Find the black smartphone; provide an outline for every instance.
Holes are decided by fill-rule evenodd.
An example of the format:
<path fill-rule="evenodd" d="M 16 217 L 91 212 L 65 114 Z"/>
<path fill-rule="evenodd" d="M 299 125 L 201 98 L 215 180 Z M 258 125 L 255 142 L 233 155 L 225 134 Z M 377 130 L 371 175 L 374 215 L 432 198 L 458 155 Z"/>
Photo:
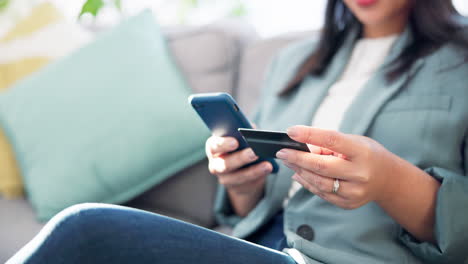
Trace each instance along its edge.
<path fill-rule="evenodd" d="M 236 138 L 239 143 L 239 147 L 236 151 L 249 147 L 249 144 L 244 139 L 238 130 L 240 128 L 252 128 L 251 124 L 239 108 L 232 96 L 226 93 L 203 93 L 199 94 L 194 94 L 189 97 L 189 102 L 200 117 L 211 131 L 214 136 L 225 137 L 227 136 Z M 271 163 L 273 167 L 273 173 L 277 173 L 279 169 L 277 162 L 272 158 L 264 158 L 261 157 L 256 161 L 248 165 L 256 164 L 263 161 L 267 161 Z"/>
<path fill-rule="evenodd" d="M 243 136 L 246 141 L 258 156 L 268 158 L 276 158 L 276 153 L 282 149 L 286 148 L 293 149 L 301 151 L 310 152 L 307 144 L 295 141 L 288 136 L 287 133 L 274 131 L 252 129 L 240 128 L 239 127 L 239 131 Z"/>

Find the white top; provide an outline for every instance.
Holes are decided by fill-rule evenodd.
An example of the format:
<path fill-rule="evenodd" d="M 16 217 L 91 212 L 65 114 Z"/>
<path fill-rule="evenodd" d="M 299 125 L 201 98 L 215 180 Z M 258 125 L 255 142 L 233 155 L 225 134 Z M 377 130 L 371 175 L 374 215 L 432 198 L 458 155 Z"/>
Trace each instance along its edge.
<path fill-rule="evenodd" d="M 393 44 L 399 35 L 393 35 L 387 37 L 371 39 L 361 39 L 356 43 L 352 54 L 348 64 L 342 75 L 338 81 L 330 87 L 327 95 L 322 102 L 315 115 L 312 121 L 312 126 L 327 129 L 338 130 L 341 122 L 347 110 L 357 96 L 365 85 L 384 62 Z M 289 200 L 302 186 L 294 180 L 287 197 L 284 202 L 285 207 Z"/>

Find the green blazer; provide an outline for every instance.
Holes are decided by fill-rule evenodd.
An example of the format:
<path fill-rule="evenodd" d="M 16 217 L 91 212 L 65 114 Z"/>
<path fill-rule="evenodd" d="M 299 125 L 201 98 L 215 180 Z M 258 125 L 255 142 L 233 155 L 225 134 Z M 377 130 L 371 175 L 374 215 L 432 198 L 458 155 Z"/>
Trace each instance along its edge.
<path fill-rule="evenodd" d="M 384 65 L 366 85 L 347 111 L 340 127 L 341 132 L 368 136 L 378 141 L 391 151 L 427 172 L 442 183 L 437 200 L 435 233 L 437 244 L 421 243 L 407 232 L 375 203 L 370 203 L 356 210 L 343 210 L 302 188 L 293 196 L 284 212 L 284 230 L 290 249 L 284 250 L 294 257 L 298 263 L 460 263 L 468 261 L 468 148 L 467 144 L 468 126 L 468 63 L 464 63 L 465 56 L 461 50 L 448 43 L 434 53 L 416 62 L 409 71 L 391 84 L 386 83 L 383 67 L 393 60 L 411 40 L 412 36 L 409 27 L 395 43 Z M 264 86 L 260 108 L 255 119 L 260 128 L 283 131 L 294 125 L 310 125 L 313 116 L 332 84 L 339 78 L 347 63 L 359 34 L 355 32 L 349 35 L 324 75 L 320 77 L 309 76 L 296 92 L 284 98 L 276 96 L 295 74 L 298 68 L 314 49 L 316 41 L 308 40 L 289 46 L 276 57 L 271 66 Z M 279 211 L 291 185 L 293 171 L 282 165 L 278 174 L 270 174 L 267 180 L 264 197 L 250 214 L 242 219 L 233 214 L 225 191 L 221 186 L 214 206 L 219 222 L 234 226 L 234 236 L 244 238 L 255 231 Z M 303 235 L 312 231 L 314 236 Z"/>

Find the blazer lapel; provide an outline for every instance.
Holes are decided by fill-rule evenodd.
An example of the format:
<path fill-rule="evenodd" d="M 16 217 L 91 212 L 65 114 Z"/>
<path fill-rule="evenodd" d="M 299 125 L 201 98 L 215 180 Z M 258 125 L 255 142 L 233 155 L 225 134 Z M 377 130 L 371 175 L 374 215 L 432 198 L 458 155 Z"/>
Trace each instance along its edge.
<path fill-rule="evenodd" d="M 382 66 L 375 75 L 365 86 L 361 92 L 353 102 L 346 113 L 340 126 L 340 131 L 346 133 L 361 135 L 365 134 L 375 117 L 386 102 L 392 98 L 410 79 L 424 64 L 424 59 L 417 60 L 412 66 L 410 70 L 388 85 L 385 77 L 386 67 L 400 55 L 402 51 L 412 40 L 411 29 L 408 27 L 394 45 L 389 55 Z"/>

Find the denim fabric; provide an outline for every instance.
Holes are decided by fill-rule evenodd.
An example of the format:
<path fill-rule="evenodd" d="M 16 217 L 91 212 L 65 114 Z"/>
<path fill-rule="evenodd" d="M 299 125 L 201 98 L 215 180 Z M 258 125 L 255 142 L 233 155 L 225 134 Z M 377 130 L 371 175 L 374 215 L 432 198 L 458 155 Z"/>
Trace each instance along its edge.
<path fill-rule="evenodd" d="M 287 247 L 287 241 L 286 237 L 284 233 L 284 224 L 283 211 L 278 212 L 268 223 L 263 226 L 253 234 L 246 239 L 247 240 L 254 243 L 276 250 L 280 251 Z"/>
<path fill-rule="evenodd" d="M 231 264 L 237 263 L 274 264 L 291 264 L 296 263 L 291 257 L 279 251 L 269 249 L 249 242 L 224 235 L 207 229 L 162 216 L 134 209 L 108 205 L 86 204 L 72 207 L 62 212 L 52 219 L 36 237 L 6 263 L 46 263 L 50 264 L 61 263 L 163 263 L 167 264 L 206 263 L 220 263 Z"/>

